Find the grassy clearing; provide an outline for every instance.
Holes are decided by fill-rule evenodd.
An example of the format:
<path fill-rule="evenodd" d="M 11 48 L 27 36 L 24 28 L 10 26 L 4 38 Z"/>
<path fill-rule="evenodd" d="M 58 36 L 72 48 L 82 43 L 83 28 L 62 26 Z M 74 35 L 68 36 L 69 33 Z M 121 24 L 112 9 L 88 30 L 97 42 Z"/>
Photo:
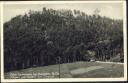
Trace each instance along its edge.
<path fill-rule="evenodd" d="M 80 61 L 82 62 L 78 62 L 70 63 L 60 64 L 60 70 L 59 69 L 59 65 L 51 65 L 43 67 L 39 67 L 24 69 L 16 71 L 12 71 L 7 73 L 5 73 L 5 78 L 14 78 L 16 79 L 23 78 L 21 79 L 26 78 L 35 78 L 33 79 L 40 78 L 38 79 L 45 78 L 60 78 L 58 77 L 63 78 L 97 78 L 112 77 L 123 77 L 123 71 L 124 73 L 123 69 L 124 71 L 123 66 L 123 64 L 119 64 L 107 63 L 89 62 L 84 62 Z M 96 66 L 100 66 L 104 68 L 98 69 L 84 73 L 76 75 L 77 74 L 71 74 L 71 71 L 81 68 L 84 68 L 93 67 Z M 59 71 L 60 71 L 60 75 L 59 76 Z"/>

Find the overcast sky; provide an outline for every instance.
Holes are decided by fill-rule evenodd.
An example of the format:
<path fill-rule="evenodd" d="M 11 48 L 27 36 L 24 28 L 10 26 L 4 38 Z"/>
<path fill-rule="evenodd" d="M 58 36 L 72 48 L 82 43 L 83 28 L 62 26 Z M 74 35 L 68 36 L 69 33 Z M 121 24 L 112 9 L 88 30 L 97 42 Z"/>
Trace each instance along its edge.
<path fill-rule="evenodd" d="M 30 9 L 33 10 L 37 10 L 41 11 L 43 7 L 57 9 L 69 9 L 74 10 L 72 9 L 80 10 L 86 13 L 86 14 L 90 14 L 90 15 L 94 13 L 94 10 L 98 8 L 100 11 L 100 13 L 98 13 L 102 16 L 105 16 L 116 19 L 123 19 L 123 4 L 119 3 L 68 3 L 64 4 L 62 3 L 60 4 L 5 4 L 3 8 L 5 9 L 3 9 L 4 11 L 3 10 L 4 15 L 3 13 L 4 17 L 4 22 L 8 21 L 13 17 L 17 15 L 24 14 L 25 12 L 27 13 Z"/>

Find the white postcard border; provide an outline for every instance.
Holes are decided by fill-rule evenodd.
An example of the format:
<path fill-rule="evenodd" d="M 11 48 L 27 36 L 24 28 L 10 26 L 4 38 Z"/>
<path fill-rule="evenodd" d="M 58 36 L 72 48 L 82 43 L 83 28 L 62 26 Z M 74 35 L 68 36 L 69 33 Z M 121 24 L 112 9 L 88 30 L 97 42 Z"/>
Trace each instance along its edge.
<path fill-rule="evenodd" d="M 77 82 L 77 81 L 81 82 L 88 81 L 86 82 L 102 81 L 126 81 L 127 79 L 127 24 L 126 19 L 127 21 L 126 16 L 126 1 L 18 1 L 20 2 L 12 1 L 14 2 L 8 1 L 10 2 L 0 2 L 1 14 L 0 18 L 1 22 L 1 82 L 68 82 L 72 81 L 73 82 Z M 124 14 L 123 21 L 123 27 L 124 43 L 124 77 L 122 78 L 61 78 L 55 79 L 57 78 L 51 79 L 4 79 L 3 64 L 3 49 L 4 51 L 3 46 L 3 4 L 58 4 L 56 3 L 60 4 L 67 3 L 122 3 L 123 5 L 123 16 Z"/>

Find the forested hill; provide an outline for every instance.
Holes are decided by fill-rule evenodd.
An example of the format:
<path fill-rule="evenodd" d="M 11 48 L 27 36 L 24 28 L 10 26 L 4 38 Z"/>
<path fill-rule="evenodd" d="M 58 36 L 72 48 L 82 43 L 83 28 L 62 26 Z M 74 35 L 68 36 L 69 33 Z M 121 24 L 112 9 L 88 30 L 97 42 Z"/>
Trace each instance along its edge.
<path fill-rule="evenodd" d="M 70 11 L 72 10 L 59 10 L 49 9 L 43 8 L 42 11 L 31 11 L 31 10 L 27 13 L 23 15 L 19 15 L 13 18 L 9 21 L 5 23 L 4 24 L 4 65 L 5 71 L 7 71 L 26 68 L 34 66 L 41 66 L 55 64 L 61 63 L 65 63 L 77 61 L 88 61 L 93 58 L 93 59 L 105 61 L 110 59 L 116 56 L 123 58 L 123 21 L 121 20 L 114 20 L 107 17 L 102 17 L 99 15 L 93 14 L 95 15 L 88 15 L 85 13 L 78 10 Z"/>

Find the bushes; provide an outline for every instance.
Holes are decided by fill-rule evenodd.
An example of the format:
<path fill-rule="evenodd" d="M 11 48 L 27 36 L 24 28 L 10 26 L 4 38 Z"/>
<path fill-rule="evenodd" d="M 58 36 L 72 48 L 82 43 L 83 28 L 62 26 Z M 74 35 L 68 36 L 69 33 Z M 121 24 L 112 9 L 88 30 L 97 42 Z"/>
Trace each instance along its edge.
<path fill-rule="evenodd" d="M 94 58 L 98 60 L 107 60 L 115 56 L 120 52 L 122 57 L 123 55 L 123 24 L 122 20 L 113 20 L 109 18 L 93 15 L 92 16 L 88 15 L 87 15 L 83 12 L 75 10 L 74 11 L 68 10 L 56 10 L 43 8 L 43 10 L 41 11 L 29 11 L 29 13 L 24 15 L 20 15 L 13 18 L 8 22 L 4 23 L 4 65 L 5 71 L 8 71 L 18 69 L 26 68 L 34 66 L 42 66 L 47 65 L 58 64 L 58 56 L 61 60 L 61 63 L 71 62 L 83 60 L 85 61 L 89 61 L 90 57 L 93 57 L 87 53 L 90 51 L 95 52 Z"/>

